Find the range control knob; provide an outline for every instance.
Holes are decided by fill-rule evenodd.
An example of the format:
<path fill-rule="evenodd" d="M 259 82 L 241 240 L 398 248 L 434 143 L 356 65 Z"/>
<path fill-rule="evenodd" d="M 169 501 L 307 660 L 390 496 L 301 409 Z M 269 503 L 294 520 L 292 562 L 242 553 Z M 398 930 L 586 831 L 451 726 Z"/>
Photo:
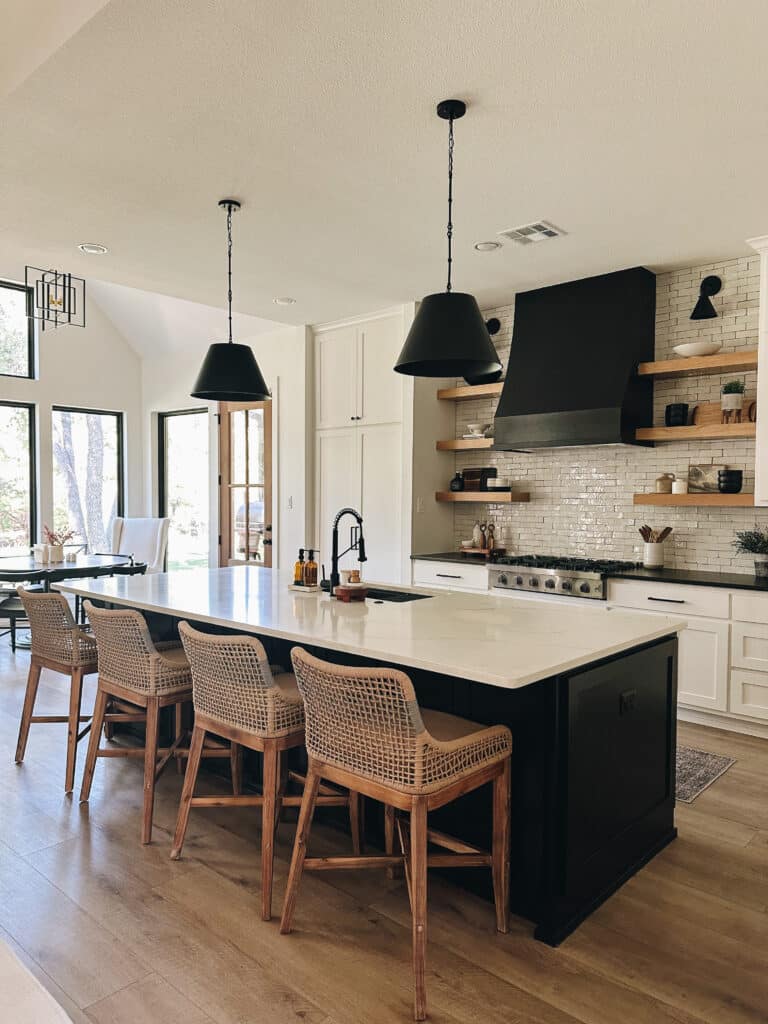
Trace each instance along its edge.
<path fill-rule="evenodd" d="M 590 585 L 587 583 L 582 583 L 579 588 L 581 593 L 587 594 L 590 593 Z"/>
<path fill-rule="evenodd" d="M 515 580 L 516 585 L 521 586 L 524 584 L 524 580 L 522 576 L 518 575 Z"/>
<path fill-rule="evenodd" d="M 506 586 L 508 582 L 508 578 L 505 573 L 501 573 L 498 577 L 498 583 L 503 586 Z"/>
<path fill-rule="evenodd" d="M 555 587 L 555 580 L 553 579 L 547 579 L 545 582 L 545 586 L 550 589 L 554 589 Z"/>
<path fill-rule="evenodd" d="M 564 580 L 561 585 L 562 589 L 565 591 L 571 591 L 572 589 L 572 584 L 569 580 Z"/>
<path fill-rule="evenodd" d="M 531 577 L 529 580 L 529 585 L 532 587 L 538 587 L 539 585 L 539 579 L 536 577 Z"/>

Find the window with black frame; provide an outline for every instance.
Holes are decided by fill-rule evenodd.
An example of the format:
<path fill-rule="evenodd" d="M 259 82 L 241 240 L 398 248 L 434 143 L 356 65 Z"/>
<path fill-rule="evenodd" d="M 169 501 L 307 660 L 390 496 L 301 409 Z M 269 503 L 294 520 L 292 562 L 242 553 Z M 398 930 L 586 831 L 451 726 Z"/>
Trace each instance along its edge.
<path fill-rule="evenodd" d="M 85 545 L 90 553 L 111 551 L 112 529 L 115 517 L 123 515 L 124 499 L 123 470 L 123 418 L 121 413 L 54 406 L 52 410 L 53 455 L 53 524 L 48 524 L 59 535 L 71 534 L 67 543 Z"/>
<path fill-rule="evenodd" d="M 35 448 L 35 432 L 34 407 L 28 404 L 0 402 L 0 556 L 27 554 L 36 537 Z"/>
<path fill-rule="evenodd" d="M 28 290 L 24 285 L 0 280 L 0 375 L 30 378 L 34 377 L 34 319 L 27 317 L 28 301 Z"/>

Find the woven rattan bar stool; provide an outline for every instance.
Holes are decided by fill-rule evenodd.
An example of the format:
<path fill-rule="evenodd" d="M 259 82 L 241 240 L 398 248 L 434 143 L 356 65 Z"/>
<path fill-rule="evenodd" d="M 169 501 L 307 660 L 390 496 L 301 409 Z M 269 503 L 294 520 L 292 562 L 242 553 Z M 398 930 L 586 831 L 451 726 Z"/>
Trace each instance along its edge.
<path fill-rule="evenodd" d="M 498 931 L 508 932 L 509 916 L 510 774 L 512 735 L 505 726 L 485 727 L 447 714 L 419 709 L 412 683 L 404 672 L 387 668 L 349 668 L 323 662 L 297 647 L 291 652 L 298 686 L 304 700 L 309 764 L 292 857 L 280 929 L 283 934 L 290 932 L 302 870 L 340 868 L 389 868 L 404 865 L 412 913 L 413 964 L 415 979 L 414 1018 L 419 1021 L 426 1018 L 425 988 L 427 867 L 491 867 Z M 318 787 L 322 779 L 351 788 L 386 805 L 386 856 L 308 858 L 306 852 Z M 492 848 L 491 854 L 427 827 L 427 813 L 491 781 L 494 786 Z M 392 849 L 396 824 L 402 853 L 396 856 Z M 428 842 L 454 852 L 429 854 Z M 408 823 L 397 811 L 409 813 Z"/>
<path fill-rule="evenodd" d="M 20 585 L 16 589 L 31 627 L 31 659 L 15 758 L 16 764 L 24 761 L 30 725 L 34 723 L 68 723 L 68 729 L 65 780 L 65 792 L 71 792 L 74 786 L 77 744 L 89 729 L 87 724 L 80 732 L 80 721 L 89 722 L 89 716 L 81 716 L 83 676 L 97 672 L 97 650 L 94 638 L 77 626 L 67 601 L 61 594 L 25 591 Z M 33 715 L 41 672 L 43 667 L 70 677 L 69 711 L 67 716 L 47 716 Z"/>
<path fill-rule="evenodd" d="M 158 777 L 171 759 L 189 753 L 183 742 L 187 737 L 178 726 L 171 747 L 159 748 L 159 718 L 162 707 L 182 704 L 192 700 L 192 683 L 189 665 L 180 644 L 153 644 L 144 617 L 134 609 L 110 610 L 96 607 L 87 600 L 84 605 L 96 639 L 99 665 L 98 688 L 80 798 L 83 803 L 89 799 L 96 761 L 99 757 L 141 757 L 144 761 L 144 790 L 141 841 L 145 844 L 151 842 L 155 786 Z M 141 722 L 146 722 L 145 748 L 100 748 L 100 736 L 104 723 Z M 211 752 L 211 756 L 231 756 L 219 749 Z"/>
<path fill-rule="evenodd" d="M 261 641 L 251 636 L 220 636 L 202 633 L 183 621 L 178 629 L 191 667 L 195 721 L 171 858 L 178 859 L 181 855 L 191 807 L 262 806 L 261 873 L 262 877 L 261 910 L 263 920 L 271 919 L 274 839 L 282 807 L 300 805 L 302 797 L 285 795 L 288 773 L 285 752 L 304 745 L 304 710 L 294 674 L 273 672 Z M 193 796 L 204 740 L 209 732 L 241 746 L 263 753 L 263 783 L 261 795 L 236 795 L 229 797 L 197 797 Z M 349 806 L 354 853 L 361 853 L 361 825 L 359 811 L 359 794 L 342 792 L 325 786 L 315 801 L 322 806 Z"/>

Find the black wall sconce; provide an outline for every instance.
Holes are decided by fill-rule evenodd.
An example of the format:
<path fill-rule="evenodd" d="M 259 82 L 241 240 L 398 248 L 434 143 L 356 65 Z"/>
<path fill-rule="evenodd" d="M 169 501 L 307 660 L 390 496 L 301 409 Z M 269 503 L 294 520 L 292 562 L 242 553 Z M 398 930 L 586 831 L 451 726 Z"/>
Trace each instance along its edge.
<path fill-rule="evenodd" d="M 716 318 L 718 315 L 710 299 L 710 297 L 719 293 L 722 287 L 722 281 L 720 277 L 714 275 L 705 277 L 701 282 L 700 287 L 699 297 L 693 310 L 690 316 L 690 320 L 699 320 Z"/>

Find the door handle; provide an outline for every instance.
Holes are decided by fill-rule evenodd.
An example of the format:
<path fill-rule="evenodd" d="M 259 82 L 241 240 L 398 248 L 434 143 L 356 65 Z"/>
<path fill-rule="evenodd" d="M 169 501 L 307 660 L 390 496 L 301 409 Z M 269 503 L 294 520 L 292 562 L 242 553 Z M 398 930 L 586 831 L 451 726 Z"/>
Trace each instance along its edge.
<path fill-rule="evenodd" d="M 460 579 L 464 578 L 460 575 L 456 575 L 443 573 L 436 573 L 437 577 L 453 579 Z"/>
<path fill-rule="evenodd" d="M 664 603 L 683 604 L 687 602 L 683 599 L 675 599 L 652 597 L 648 597 L 647 600 L 650 601 Z"/>

